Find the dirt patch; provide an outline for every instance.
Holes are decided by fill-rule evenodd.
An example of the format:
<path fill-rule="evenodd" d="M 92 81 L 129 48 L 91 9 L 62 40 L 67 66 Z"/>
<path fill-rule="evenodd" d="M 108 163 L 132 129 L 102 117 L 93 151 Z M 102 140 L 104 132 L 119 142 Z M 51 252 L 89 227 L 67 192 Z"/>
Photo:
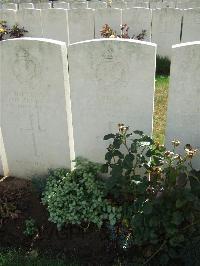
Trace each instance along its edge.
<path fill-rule="evenodd" d="M 96 266 L 99 261 L 104 265 L 110 265 L 114 257 L 114 253 L 110 250 L 114 247 L 110 247 L 106 230 L 97 231 L 90 227 L 87 231 L 79 227 L 73 226 L 67 226 L 60 231 L 58 231 L 56 225 L 48 221 L 48 213 L 45 207 L 41 204 L 41 200 L 39 195 L 32 185 L 31 181 L 23 179 L 11 177 L 8 177 L 0 179 L 0 247 L 13 247 L 22 248 L 26 250 L 34 250 L 41 251 L 43 254 L 50 253 L 56 256 L 69 257 L 78 257 L 82 261 Z M 34 236 L 27 236 L 24 234 L 25 226 L 25 221 L 31 218 L 35 220 L 38 231 Z"/>

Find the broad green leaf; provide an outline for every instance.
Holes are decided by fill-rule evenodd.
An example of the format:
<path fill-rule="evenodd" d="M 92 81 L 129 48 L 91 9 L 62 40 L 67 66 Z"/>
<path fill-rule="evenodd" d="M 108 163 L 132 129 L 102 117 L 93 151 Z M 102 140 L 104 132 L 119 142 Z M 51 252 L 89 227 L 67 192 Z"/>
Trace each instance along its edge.
<path fill-rule="evenodd" d="M 137 143 L 133 142 L 131 145 L 131 152 L 133 153 L 137 153 Z"/>
<path fill-rule="evenodd" d="M 115 150 L 113 153 L 113 156 L 118 156 L 119 158 L 123 158 L 124 156 L 119 150 Z"/>
<path fill-rule="evenodd" d="M 113 167 L 111 173 L 113 177 L 120 177 L 122 175 L 123 169 L 120 165 L 113 165 Z"/>
<path fill-rule="evenodd" d="M 104 136 L 104 140 L 107 140 L 115 138 L 115 134 L 108 134 Z"/>
<path fill-rule="evenodd" d="M 106 153 L 105 156 L 105 160 L 110 162 L 113 156 L 112 153 L 112 151 L 110 151 Z"/>
<path fill-rule="evenodd" d="M 180 208 L 184 206 L 186 202 L 185 200 L 177 199 L 176 202 L 176 208 Z"/>
<path fill-rule="evenodd" d="M 135 158 L 136 157 L 132 154 L 130 153 L 126 155 L 123 162 L 123 167 L 126 169 L 131 169 L 133 166 L 133 161 Z"/>
<path fill-rule="evenodd" d="M 173 213 L 172 222 L 177 225 L 180 225 L 183 220 L 183 216 L 181 212 L 178 211 Z"/>
<path fill-rule="evenodd" d="M 143 131 L 142 131 L 137 130 L 133 131 L 133 133 L 141 136 L 143 135 Z"/>
<path fill-rule="evenodd" d="M 113 142 L 113 146 L 115 149 L 119 149 L 122 143 L 122 140 L 119 138 L 115 138 Z"/>
<path fill-rule="evenodd" d="M 143 207 L 143 211 L 145 215 L 146 213 L 147 215 L 152 213 L 153 207 L 151 202 L 146 202 Z"/>

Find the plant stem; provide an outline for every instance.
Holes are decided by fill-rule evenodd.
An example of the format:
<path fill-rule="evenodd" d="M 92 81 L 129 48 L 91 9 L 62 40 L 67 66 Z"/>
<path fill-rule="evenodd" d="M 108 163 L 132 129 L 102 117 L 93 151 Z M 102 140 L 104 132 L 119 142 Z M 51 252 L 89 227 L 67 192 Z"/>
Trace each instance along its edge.
<path fill-rule="evenodd" d="M 159 248 L 159 249 L 155 251 L 157 252 L 154 252 L 152 256 L 145 261 L 143 265 L 145 265 L 155 257 L 162 249 L 165 245 L 167 241 L 165 240 Z"/>

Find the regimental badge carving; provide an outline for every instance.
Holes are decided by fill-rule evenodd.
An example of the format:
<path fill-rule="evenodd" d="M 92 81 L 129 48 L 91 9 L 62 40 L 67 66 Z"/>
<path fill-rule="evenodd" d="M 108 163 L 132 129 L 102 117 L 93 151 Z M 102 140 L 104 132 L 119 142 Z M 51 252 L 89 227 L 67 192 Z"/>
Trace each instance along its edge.
<path fill-rule="evenodd" d="M 20 83 L 24 84 L 28 83 L 30 87 L 33 85 L 34 81 L 36 81 L 40 73 L 40 66 L 38 60 L 32 56 L 28 50 L 21 47 L 19 47 L 16 52 L 16 57 L 12 65 L 12 69 L 14 74 L 16 78 Z"/>
<path fill-rule="evenodd" d="M 104 52 L 102 56 L 104 58 L 102 59 L 111 60 L 113 59 L 113 48 L 112 47 L 108 47 L 108 49 Z"/>

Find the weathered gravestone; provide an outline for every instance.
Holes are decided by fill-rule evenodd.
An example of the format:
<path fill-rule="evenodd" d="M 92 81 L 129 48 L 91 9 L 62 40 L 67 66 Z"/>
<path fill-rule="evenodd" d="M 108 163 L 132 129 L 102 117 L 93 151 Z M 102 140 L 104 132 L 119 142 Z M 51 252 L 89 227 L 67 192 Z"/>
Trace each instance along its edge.
<path fill-rule="evenodd" d="M 3 163 L 2 162 L 1 155 L 0 157 L 0 176 L 4 176 Z"/>
<path fill-rule="evenodd" d="M 181 28 L 182 16 L 182 11 L 178 9 L 168 8 L 165 8 L 161 9 L 157 9 L 152 11 L 152 42 L 156 43 L 158 46 L 158 50 L 157 52 L 159 56 L 171 58 L 171 48 L 173 44 L 177 44 L 180 43 Z"/>
<path fill-rule="evenodd" d="M 2 5 L 2 9 L 8 9 L 17 10 L 17 4 L 13 3 L 3 3 Z"/>
<path fill-rule="evenodd" d="M 51 3 L 49 2 L 37 2 L 39 3 L 34 3 L 34 7 L 37 9 L 46 9 L 51 8 Z"/>
<path fill-rule="evenodd" d="M 15 24 L 16 24 L 17 21 L 16 12 L 15 10 L 0 10 L 0 21 L 6 21 L 9 28 L 13 26 Z"/>
<path fill-rule="evenodd" d="M 200 42 L 194 42 L 192 43 L 182 44 L 173 46 L 172 61 L 171 68 L 170 85 L 168 107 L 168 114 L 166 136 L 166 142 L 169 146 L 170 141 L 174 139 L 178 139 L 181 141 L 182 145 L 189 144 L 199 149 L 200 149 L 200 85 Z M 194 162 L 194 166 L 200 169 L 200 160 L 199 155 Z"/>
<path fill-rule="evenodd" d="M 67 43 L 68 45 L 68 19 L 67 10 L 63 9 L 58 9 L 52 8 L 54 9 L 44 9 L 41 11 L 42 25 L 43 37 L 46 38 L 62 41 Z"/>
<path fill-rule="evenodd" d="M 153 5 L 151 3 L 151 8 L 175 8 L 176 6 L 176 2 L 175 1 L 171 1 L 167 0 L 168 1 L 162 1 L 158 2 Z"/>
<path fill-rule="evenodd" d="M 66 2 L 54 1 L 53 6 L 54 8 L 58 8 L 69 9 L 70 7 L 69 3 Z"/>
<path fill-rule="evenodd" d="M 135 1 L 132 0 L 131 1 L 127 1 L 126 6 L 128 7 L 126 8 L 139 7 L 148 8 L 149 6 L 149 2 L 148 1 L 134 0 Z"/>
<path fill-rule="evenodd" d="M 107 24 L 118 34 L 120 34 L 120 26 L 122 23 L 122 11 L 121 9 L 107 8 L 105 9 L 96 9 L 95 12 L 95 38 L 99 38 L 101 37 L 101 33 L 100 32 L 105 24 Z"/>
<path fill-rule="evenodd" d="M 69 39 L 69 43 L 73 43 L 87 40 L 94 39 L 94 32 L 95 28 L 94 21 L 94 11 L 91 9 L 72 9 L 68 11 Z"/>
<path fill-rule="evenodd" d="M 127 24 L 129 27 L 129 35 L 131 38 L 134 34 L 136 36 L 142 32 L 142 30 L 146 30 L 146 34 L 144 38 L 145 41 L 151 41 L 151 11 L 150 9 L 142 8 L 133 8 L 129 9 L 126 9 L 122 10 L 122 24 Z"/>
<path fill-rule="evenodd" d="M 2 70 L 1 89 L 1 124 L 3 137 L 10 175 L 25 178 L 35 175 L 46 173 L 48 168 L 66 167 L 70 167 L 69 145 L 67 119 L 67 108 L 66 101 L 69 89 L 68 82 L 68 71 L 66 47 L 65 43 L 43 39 L 22 38 L 0 42 L 0 49 L 1 61 L 4 67 Z"/>
<path fill-rule="evenodd" d="M 198 8 L 196 9 L 192 9 L 184 10 L 183 13 L 183 23 L 182 36 L 182 40 L 180 41 L 184 42 L 199 41 L 200 41 L 200 7 L 198 10 Z"/>
<path fill-rule="evenodd" d="M 119 8 L 120 9 L 127 8 L 127 6 L 125 2 L 119 1 L 112 1 L 111 6 L 111 8 Z"/>
<path fill-rule="evenodd" d="M 42 31 L 41 16 L 41 10 L 39 9 L 22 9 L 18 11 L 17 12 L 17 21 L 19 25 L 24 27 L 28 32 L 26 33 L 25 34 L 26 37 L 35 37 L 40 38 L 38 37 L 43 37 Z"/>
<path fill-rule="evenodd" d="M 32 8 L 34 8 L 34 4 L 32 3 L 20 3 L 19 5 L 19 9 Z"/>
<path fill-rule="evenodd" d="M 96 9 L 101 8 L 106 8 L 107 7 L 107 3 L 106 2 L 98 1 L 100 0 L 96 1 L 88 1 L 88 8 Z"/>
<path fill-rule="evenodd" d="M 144 130 L 147 134 L 151 134 L 152 130 L 152 120 L 153 108 L 155 63 L 156 45 L 151 43 L 121 39 L 99 39 L 70 45 L 68 54 L 69 66 L 70 86 L 71 90 L 70 94 L 72 110 L 72 118 L 74 138 L 74 146 L 75 156 L 82 156 L 93 161 L 100 162 L 104 162 L 104 156 L 108 142 L 102 141 L 105 134 L 116 132 L 118 123 L 123 123 L 133 129 L 137 129 Z"/>
<path fill-rule="evenodd" d="M 70 8 L 73 9 L 83 9 L 87 8 L 87 2 L 82 2 L 76 1 L 78 2 L 70 2 Z"/>
<path fill-rule="evenodd" d="M 186 1 L 180 0 L 182 1 L 178 0 L 177 0 L 176 7 L 179 8 L 184 9 L 195 8 L 200 7 L 200 1 L 198 0 L 184 0 Z"/>
<path fill-rule="evenodd" d="M 162 0 L 150 0 L 149 5 L 149 6 L 151 9 L 155 9 L 159 7 L 158 6 L 162 4 Z"/>
<path fill-rule="evenodd" d="M 9 174 L 8 168 L 6 155 L 5 150 L 3 139 L 2 133 L 1 130 L 1 126 L 0 129 L 0 176 L 5 176 Z"/>

